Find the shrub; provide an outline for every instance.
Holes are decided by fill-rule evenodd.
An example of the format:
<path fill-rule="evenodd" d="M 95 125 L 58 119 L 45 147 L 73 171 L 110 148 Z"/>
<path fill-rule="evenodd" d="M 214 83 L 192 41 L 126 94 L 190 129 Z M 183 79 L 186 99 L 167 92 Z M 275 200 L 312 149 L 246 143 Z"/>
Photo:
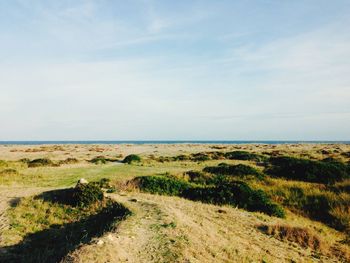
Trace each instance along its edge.
<path fill-rule="evenodd" d="M 242 164 L 234 165 L 230 165 L 223 163 L 222 163 L 217 166 L 207 167 L 204 168 L 203 171 L 206 172 L 213 174 L 221 175 L 238 176 L 242 177 L 243 176 L 249 175 L 253 175 L 260 179 L 264 178 L 263 174 L 256 169 L 250 166 Z"/>
<path fill-rule="evenodd" d="M 62 160 L 58 163 L 63 164 L 74 164 L 79 162 L 79 160 L 75 158 L 68 158 L 64 160 Z"/>
<path fill-rule="evenodd" d="M 298 244 L 305 248 L 311 248 L 312 250 L 321 251 L 325 250 L 326 244 L 324 244 L 322 240 L 316 235 L 306 228 L 298 227 L 294 227 L 286 225 L 260 225 L 258 228 L 267 234 L 272 236 L 283 241 L 286 240 L 297 243 Z"/>
<path fill-rule="evenodd" d="M 103 197 L 103 192 L 99 186 L 93 183 L 90 183 L 86 184 L 79 184 L 75 187 L 73 193 L 73 197 L 72 195 L 74 205 L 81 207 L 87 207 L 99 201 L 102 201 L 104 196 Z"/>
<path fill-rule="evenodd" d="M 28 167 L 32 168 L 34 167 L 49 166 L 53 166 L 55 165 L 50 159 L 46 158 L 38 158 L 40 159 L 35 159 L 29 162 L 28 163 Z"/>
<path fill-rule="evenodd" d="M 17 170 L 13 169 L 5 169 L 1 171 L 0 172 L 0 176 L 8 175 L 12 176 L 10 175 L 17 175 L 19 174 Z"/>
<path fill-rule="evenodd" d="M 233 152 L 229 152 L 225 153 L 225 157 L 228 159 L 237 160 L 243 160 L 258 161 L 262 161 L 266 158 L 264 156 L 253 153 L 248 152 L 244 151 L 231 151 Z"/>
<path fill-rule="evenodd" d="M 173 157 L 173 160 L 176 161 L 185 161 L 190 159 L 190 157 L 186 155 L 180 155 Z"/>
<path fill-rule="evenodd" d="M 209 184 L 213 183 L 213 176 L 207 173 L 206 173 L 199 171 L 188 171 L 184 174 L 188 175 L 190 183 L 191 182 L 201 184 Z"/>
<path fill-rule="evenodd" d="M 227 204 L 245 209 L 249 211 L 258 211 L 263 212 L 267 214 L 272 215 L 279 217 L 285 217 L 284 210 L 279 206 L 271 201 L 265 193 L 261 190 L 254 190 L 249 187 L 246 183 L 242 182 L 230 182 L 224 181 L 216 186 L 206 187 L 193 187 L 186 190 L 183 194 L 183 196 L 189 199 L 194 200 L 220 205 Z"/>
<path fill-rule="evenodd" d="M 137 155 L 133 154 L 126 156 L 122 162 L 125 163 L 130 164 L 135 162 L 139 162 L 141 161 L 141 157 Z"/>
<path fill-rule="evenodd" d="M 210 160 L 210 158 L 207 154 L 203 153 L 195 153 L 197 154 L 192 154 L 191 159 L 194 161 L 199 161 L 197 162 L 206 161 Z"/>
<path fill-rule="evenodd" d="M 6 161 L 2 160 L 0 160 L 0 167 L 7 167 L 8 165 L 8 163 Z"/>
<path fill-rule="evenodd" d="M 277 177 L 282 177 L 288 179 L 303 181 L 323 183 L 328 184 L 343 180 L 347 178 L 350 178 L 349 169 L 346 165 L 340 162 L 330 161 L 323 162 L 321 161 L 313 161 L 304 159 L 300 159 L 292 157 L 274 157 L 269 160 L 272 167 L 267 169 L 267 173 Z"/>
<path fill-rule="evenodd" d="M 179 180 L 172 178 L 161 176 L 141 176 L 143 177 L 138 177 L 133 180 L 136 180 L 141 190 L 155 194 L 172 195 L 178 195 L 176 196 L 182 195 L 183 191 L 189 188 L 190 184 L 184 181 Z"/>
<path fill-rule="evenodd" d="M 98 156 L 94 158 L 89 161 L 90 162 L 96 164 L 96 165 L 101 164 L 105 164 L 107 163 L 107 159 L 103 156 Z"/>

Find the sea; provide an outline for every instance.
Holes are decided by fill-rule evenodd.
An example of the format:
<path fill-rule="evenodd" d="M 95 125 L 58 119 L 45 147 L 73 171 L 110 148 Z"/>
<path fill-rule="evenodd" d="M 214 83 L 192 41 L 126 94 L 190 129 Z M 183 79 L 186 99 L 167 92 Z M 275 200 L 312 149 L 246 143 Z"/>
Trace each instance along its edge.
<path fill-rule="evenodd" d="M 56 140 L 58 141 L 53 140 L 51 141 L 0 141 L 0 145 L 37 145 L 60 144 L 350 144 L 350 141 L 311 140 L 303 141 L 305 140 L 72 140 L 66 141 Z"/>

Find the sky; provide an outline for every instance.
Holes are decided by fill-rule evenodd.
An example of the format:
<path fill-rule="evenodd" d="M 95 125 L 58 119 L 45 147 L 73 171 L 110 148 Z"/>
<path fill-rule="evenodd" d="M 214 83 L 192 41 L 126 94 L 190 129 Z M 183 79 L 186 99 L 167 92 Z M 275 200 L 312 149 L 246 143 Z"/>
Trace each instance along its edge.
<path fill-rule="evenodd" d="M 0 140 L 290 140 L 350 140 L 350 0 L 238 0 L 177 0 L 120 0 L 110 1 L 1 0 L 0 5 Z"/>

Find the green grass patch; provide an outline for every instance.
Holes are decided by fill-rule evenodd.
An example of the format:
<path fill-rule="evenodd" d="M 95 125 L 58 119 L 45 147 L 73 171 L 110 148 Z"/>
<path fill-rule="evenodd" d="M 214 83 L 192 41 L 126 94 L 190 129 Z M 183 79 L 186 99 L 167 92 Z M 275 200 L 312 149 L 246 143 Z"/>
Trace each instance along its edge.
<path fill-rule="evenodd" d="M 0 262 L 59 262 L 65 258 L 68 253 L 76 249 L 79 245 L 87 243 L 93 238 L 101 236 L 105 232 L 111 230 L 115 225 L 130 213 L 125 207 L 109 199 L 99 200 L 88 206 L 76 206 L 67 204 L 62 196 L 70 196 L 72 189 L 65 189 L 58 192 L 47 192 L 43 195 L 35 197 L 22 199 L 17 205 L 9 210 L 10 228 L 3 233 L 3 239 L 2 244 L 6 252 L 0 254 Z"/>
<path fill-rule="evenodd" d="M 225 164 L 227 163 L 222 163 L 217 166 L 212 166 L 206 167 L 202 170 L 205 172 L 217 175 L 223 175 L 234 176 L 243 177 L 251 175 L 259 179 L 263 179 L 265 177 L 264 176 L 261 172 L 254 168 L 250 166 L 242 164 L 233 165 Z"/>
<path fill-rule="evenodd" d="M 350 171 L 349 167 L 343 163 L 335 161 L 315 161 L 290 157 L 274 157 L 270 159 L 270 167 L 265 171 L 269 174 L 276 177 L 282 177 L 286 179 L 302 181 L 318 183 L 331 184 L 345 179 L 350 178 Z"/>
<path fill-rule="evenodd" d="M 131 164 L 137 162 L 141 162 L 141 157 L 137 155 L 133 154 L 126 156 L 123 160 L 122 162 L 124 163 Z"/>
<path fill-rule="evenodd" d="M 258 161 L 263 161 L 267 158 L 265 156 L 245 151 L 234 151 L 230 152 L 226 152 L 224 156 L 225 156 L 225 158 L 232 160 L 244 160 L 255 161 L 260 162 Z"/>

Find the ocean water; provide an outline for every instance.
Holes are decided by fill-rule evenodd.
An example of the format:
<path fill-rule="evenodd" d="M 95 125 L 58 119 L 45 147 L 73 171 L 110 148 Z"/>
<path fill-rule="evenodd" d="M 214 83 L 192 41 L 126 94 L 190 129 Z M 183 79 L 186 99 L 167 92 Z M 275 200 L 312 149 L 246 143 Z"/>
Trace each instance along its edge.
<path fill-rule="evenodd" d="M 33 145 L 56 144 L 297 144 L 301 143 L 324 144 L 331 144 L 335 143 L 344 144 L 350 144 L 350 141 L 319 141 L 317 140 L 313 141 L 281 140 L 83 140 L 81 141 L 0 141 L 0 145 Z"/>

